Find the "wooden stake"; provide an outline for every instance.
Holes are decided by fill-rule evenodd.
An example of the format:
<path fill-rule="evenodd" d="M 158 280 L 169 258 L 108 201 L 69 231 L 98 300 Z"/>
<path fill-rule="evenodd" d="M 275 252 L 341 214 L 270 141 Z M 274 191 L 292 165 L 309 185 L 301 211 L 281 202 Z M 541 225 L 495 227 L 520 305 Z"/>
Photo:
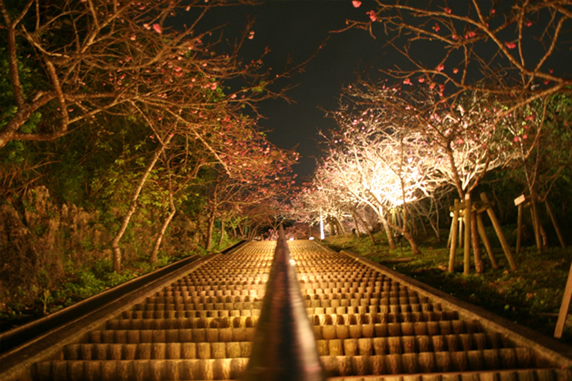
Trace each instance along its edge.
<path fill-rule="evenodd" d="M 457 240 L 459 221 L 459 212 L 458 208 L 459 200 L 455 198 L 454 203 L 455 208 L 453 214 L 452 226 L 450 238 L 451 240 L 450 251 L 449 266 L 448 271 L 453 273 L 454 269 L 455 254 L 457 247 Z"/>
<path fill-rule="evenodd" d="M 516 251 L 517 255 L 520 251 L 522 239 L 522 204 L 519 204 L 517 208 L 518 208 L 517 227 L 517 236 Z"/>
<path fill-rule="evenodd" d="M 461 248 L 463 247 L 463 239 L 464 233 L 463 235 L 464 222 L 464 218 L 459 218 L 458 221 L 459 225 L 458 240 L 458 247 Z"/>
<path fill-rule="evenodd" d="M 470 272 L 470 257 L 471 235 L 471 218 L 472 212 L 471 210 L 472 206 L 471 201 L 470 194 L 466 194 L 465 197 L 464 222 L 464 226 L 465 230 L 464 235 L 464 274 L 469 276 Z"/>
<path fill-rule="evenodd" d="M 450 231 L 448 239 L 447 246 L 445 247 L 449 248 L 451 247 L 452 235 L 453 235 L 454 227 L 456 223 L 453 219 L 451 223 Z"/>
<path fill-rule="evenodd" d="M 493 269 L 498 269 L 499 267 L 497 262 L 496 261 L 490 240 L 489 240 L 485 230 L 484 224 L 481 216 L 478 212 L 477 215 L 477 227 L 481 240 L 482 240 L 492 264 Z"/>
<path fill-rule="evenodd" d="M 486 210 L 489 217 L 490 218 L 498 238 L 509 263 L 511 270 L 516 270 L 517 268 L 516 264 L 510 250 L 510 248 L 503 233 L 499 222 L 495 214 L 485 193 L 481 193 L 480 196 L 483 202 L 488 206 Z"/>
<path fill-rule="evenodd" d="M 548 214 L 551 220 L 554 227 L 559 240 L 562 248 L 566 248 L 566 245 L 562 234 L 560 230 L 552 210 L 547 200 L 546 199 L 545 203 Z"/>
<path fill-rule="evenodd" d="M 475 271 L 479 274 L 483 273 L 484 267 L 481 248 L 479 243 L 479 239 L 477 231 L 478 230 L 477 221 L 477 212 L 472 210 L 471 215 L 471 230 L 473 253 L 475 265 Z"/>
<path fill-rule="evenodd" d="M 561 338 L 563 332 L 569 309 L 572 296 L 572 264 L 568 275 L 567 282 L 565 288 L 562 302 L 555 330 L 554 337 L 557 338 Z"/>

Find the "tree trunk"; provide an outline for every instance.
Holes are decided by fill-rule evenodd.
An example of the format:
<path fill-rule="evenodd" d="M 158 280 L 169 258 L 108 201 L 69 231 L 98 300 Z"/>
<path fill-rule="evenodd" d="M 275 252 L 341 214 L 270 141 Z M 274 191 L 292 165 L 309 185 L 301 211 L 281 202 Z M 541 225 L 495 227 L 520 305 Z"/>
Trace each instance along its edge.
<path fill-rule="evenodd" d="M 403 236 L 409 243 L 411 247 L 413 256 L 414 255 L 418 255 L 422 253 L 421 252 L 417 245 L 415 240 L 413 236 L 409 231 L 405 230 L 404 230 L 401 232 Z"/>
<path fill-rule="evenodd" d="M 340 221 L 337 217 L 333 217 L 339 235 L 345 235 L 345 233 L 346 233 L 344 228 Z"/>
<path fill-rule="evenodd" d="M 362 224 L 370 239 L 373 244 L 377 244 L 377 243 L 372 233 L 359 213 L 355 212 L 354 214 Z"/>
<path fill-rule="evenodd" d="M 360 232 L 358 222 L 356 218 L 355 212 L 352 212 L 352 218 L 354 223 L 354 227 L 356 238 L 359 239 L 360 237 Z"/>
<path fill-rule="evenodd" d="M 564 238 L 564 237 L 560 229 L 551 207 L 548 201 L 549 200 L 545 200 L 545 203 L 547 211 L 555 230 L 561 246 L 564 250 L 566 248 L 566 244 Z"/>
<path fill-rule="evenodd" d="M 384 228 L 384 230 L 388 239 L 388 244 L 391 249 L 396 249 L 397 247 L 394 241 L 392 232 L 391 232 L 387 221 L 383 213 L 383 211 L 380 206 L 379 211 L 379 213 L 378 213 L 380 221 L 381 221 Z"/>
<path fill-rule="evenodd" d="M 131 219 L 137 207 L 137 200 L 150 173 L 154 167 L 158 159 L 172 138 L 173 135 L 169 135 L 160 148 L 156 150 L 150 162 L 145 170 L 133 195 L 130 201 L 130 207 L 123 219 L 119 230 L 111 243 L 113 254 L 113 270 L 119 274 L 121 271 L 121 265 L 122 257 L 121 248 L 119 247 L 119 243 L 124 234 Z"/>
<path fill-rule="evenodd" d="M 149 259 L 149 263 L 153 264 L 157 261 L 158 252 L 166 231 L 176 213 L 176 210 L 172 204 L 171 211 L 163 223 L 162 227 L 155 241 L 154 247 Z"/>
<path fill-rule="evenodd" d="M 531 211 L 531 215 L 533 224 L 533 228 L 535 237 L 536 245 L 539 252 L 543 252 L 543 247 L 541 231 L 541 227 L 540 220 L 538 212 L 536 192 L 531 191 L 530 203 Z"/>
<path fill-rule="evenodd" d="M 225 233 L 225 226 L 224 219 L 221 218 L 220 236 L 219 238 L 218 247 L 220 249 L 222 247 L 224 235 Z"/>
<path fill-rule="evenodd" d="M 210 214 L 208 220 L 207 224 L 206 239 L 205 246 L 205 250 L 209 250 L 211 245 L 213 229 L 215 220 L 215 210 L 213 209 Z"/>

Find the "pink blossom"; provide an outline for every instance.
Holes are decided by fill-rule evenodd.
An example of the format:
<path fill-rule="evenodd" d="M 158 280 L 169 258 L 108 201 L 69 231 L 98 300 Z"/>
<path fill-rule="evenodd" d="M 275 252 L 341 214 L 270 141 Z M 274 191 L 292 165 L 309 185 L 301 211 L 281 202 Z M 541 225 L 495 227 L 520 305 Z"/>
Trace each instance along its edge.
<path fill-rule="evenodd" d="M 528 27 L 532 26 L 533 22 L 532 24 L 532 21 L 528 21 L 525 25 Z"/>
<path fill-rule="evenodd" d="M 508 49 L 514 49 L 516 46 L 516 44 L 512 42 L 506 42 L 505 44 Z"/>
<path fill-rule="evenodd" d="M 435 69 L 440 72 L 444 70 L 445 66 L 442 64 L 440 65 Z"/>
<path fill-rule="evenodd" d="M 459 70 L 458 68 L 454 68 L 453 71 L 454 74 L 456 74 L 460 71 Z"/>
<path fill-rule="evenodd" d="M 145 29 L 150 30 L 151 28 L 149 24 L 143 24 L 143 26 Z"/>
<path fill-rule="evenodd" d="M 412 85 L 412 84 L 409 78 L 406 78 L 403 82 L 403 84 Z"/>
<path fill-rule="evenodd" d="M 254 38 L 255 33 L 254 31 L 250 31 L 249 34 L 248 39 L 252 39 L 251 40 Z"/>
<path fill-rule="evenodd" d="M 425 78 L 421 77 L 419 79 L 418 77 L 418 82 L 421 83 L 423 83 L 425 80 Z"/>
<path fill-rule="evenodd" d="M 435 26 L 432 27 L 432 28 L 435 32 L 439 32 L 440 28 L 440 27 L 436 22 Z"/>
<path fill-rule="evenodd" d="M 131 35 L 130 38 L 133 42 L 134 41 L 136 40 L 136 35 Z"/>
<path fill-rule="evenodd" d="M 453 13 L 451 12 L 453 11 L 449 8 L 448 7 L 444 8 L 444 11 L 449 14 Z"/>
<path fill-rule="evenodd" d="M 368 14 L 371 21 L 373 22 L 377 21 L 377 16 L 373 10 L 371 10 L 365 13 Z"/>
<path fill-rule="evenodd" d="M 161 26 L 159 24 L 155 23 L 154 25 L 153 23 L 153 30 L 159 34 L 163 33 L 162 32 Z"/>
<path fill-rule="evenodd" d="M 361 5 L 362 4 L 361 1 L 357 0 L 353 0 L 352 3 L 353 7 L 355 8 L 359 8 Z"/>
<path fill-rule="evenodd" d="M 217 83 L 213 83 L 212 85 L 211 83 L 210 89 L 212 90 L 216 90 L 217 88 Z"/>

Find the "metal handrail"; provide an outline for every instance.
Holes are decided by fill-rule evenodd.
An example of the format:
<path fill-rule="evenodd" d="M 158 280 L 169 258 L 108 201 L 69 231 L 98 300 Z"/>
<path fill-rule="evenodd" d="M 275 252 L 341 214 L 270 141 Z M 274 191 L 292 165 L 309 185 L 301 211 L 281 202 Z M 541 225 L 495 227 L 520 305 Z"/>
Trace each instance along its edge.
<path fill-rule="evenodd" d="M 326 374 L 321 363 L 313 330 L 309 319 L 306 310 L 295 272 L 295 263 L 291 258 L 287 242 L 281 226 L 261 311 L 253 341 L 251 356 L 242 380 L 247 381 L 263 380 L 268 381 L 287 381 L 291 380 L 302 381 L 326 381 Z"/>

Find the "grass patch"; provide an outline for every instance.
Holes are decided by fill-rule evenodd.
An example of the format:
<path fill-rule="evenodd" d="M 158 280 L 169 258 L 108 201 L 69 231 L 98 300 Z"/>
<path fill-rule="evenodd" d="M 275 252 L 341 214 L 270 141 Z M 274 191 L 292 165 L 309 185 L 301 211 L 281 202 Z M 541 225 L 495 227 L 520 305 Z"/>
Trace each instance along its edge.
<path fill-rule="evenodd" d="M 337 251 L 348 250 L 393 269 L 403 274 L 441 290 L 457 298 L 490 311 L 507 319 L 535 330 L 547 336 L 553 336 L 556 323 L 570 266 L 572 249 L 551 248 L 540 254 L 535 247 L 526 247 L 518 254 L 513 254 L 518 267 L 516 271 L 511 271 L 501 247 L 495 248 L 494 253 L 500 269 L 492 269 L 488 256 L 483 248 L 485 269 L 483 274 L 477 274 L 474 270 L 474 263 L 471 263 L 472 271 L 470 275 L 463 275 L 463 259 L 462 248 L 457 251 L 454 273 L 448 272 L 449 249 L 446 248 L 446 241 L 439 243 L 433 238 L 419 239 L 418 243 L 422 253 L 413 257 L 407 241 L 402 242 L 403 247 L 391 250 L 382 236 L 379 234 L 375 236 L 379 244 L 373 244 L 368 237 L 356 238 L 352 235 L 328 237 L 323 243 Z M 568 324 L 560 341 L 567 344 L 572 344 L 572 327 Z M 412 261 L 396 263 L 389 260 L 410 257 Z"/>

